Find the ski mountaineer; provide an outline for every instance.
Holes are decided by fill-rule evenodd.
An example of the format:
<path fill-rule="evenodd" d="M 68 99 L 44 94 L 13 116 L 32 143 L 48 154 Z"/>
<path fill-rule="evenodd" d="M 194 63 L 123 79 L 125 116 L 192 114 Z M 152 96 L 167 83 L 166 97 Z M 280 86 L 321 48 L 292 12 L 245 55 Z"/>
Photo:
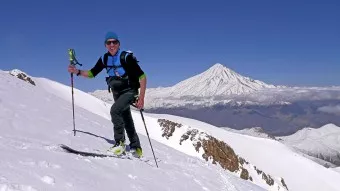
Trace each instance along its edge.
<path fill-rule="evenodd" d="M 110 111 L 111 116 L 111 120 L 114 126 L 114 137 L 115 143 L 109 150 L 118 155 L 125 153 L 125 129 L 130 142 L 130 151 L 137 157 L 142 157 L 142 150 L 139 138 L 136 132 L 133 119 L 131 114 L 130 105 L 134 103 L 138 109 L 142 109 L 144 106 L 144 100 L 147 80 L 145 74 L 138 64 L 137 58 L 133 56 L 132 52 L 122 51 L 120 47 L 120 42 L 117 34 L 113 32 L 108 32 L 105 37 L 104 43 L 106 47 L 107 51 L 104 55 L 100 57 L 94 67 L 90 70 L 79 70 L 73 65 L 68 65 L 68 72 L 88 78 L 93 78 L 97 75 L 104 69 L 106 69 L 108 76 L 106 80 L 109 92 L 111 91 L 113 95 L 114 101 Z"/>

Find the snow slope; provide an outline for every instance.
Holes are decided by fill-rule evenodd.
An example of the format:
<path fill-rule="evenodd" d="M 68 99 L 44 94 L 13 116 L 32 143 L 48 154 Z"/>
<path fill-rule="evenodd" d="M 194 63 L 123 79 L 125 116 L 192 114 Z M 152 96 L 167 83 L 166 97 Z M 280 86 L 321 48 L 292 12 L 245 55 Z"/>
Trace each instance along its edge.
<path fill-rule="evenodd" d="M 179 123 L 185 124 L 193 128 L 198 128 L 224 141 L 228 144 L 239 154 L 250 162 L 266 172 L 277 176 L 284 177 L 285 181 L 288 186 L 289 190 L 295 190 L 297 191 L 302 190 L 311 191 L 325 190 L 329 191 L 334 190 L 340 190 L 340 175 L 330 169 L 328 169 L 298 154 L 293 150 L 281 143 L 277 141 L 265 138 L 261 138 L 230 132 L 196 120 L 170 115 L 149 114 L 149 116 L 157 118 L 164 118 Z"/>
<path fill-rule="evenodd" d="M 336 167 L 338 168 L 333 168 L 333 170 L 339 172 L 340 174 L 340 167 Z"/>
<path fill-rule="evenodd" d="M 294 145 L 293 142 L 291 143 L 284 141 L 285 137 L 276 137 L 269 135 L 263 131 L 261 127 L 256 127 L 248 129 L 239 130 L 233 129 L 226 127 L 222 127 L 222 129 L 232 132 L 238 133 L 240 134 L 247 135 L 255 137 L 259 137 L 263 138 L 272 139 L 276 140 L 281 141 L 288 146 L 292 147 L 293 146 L 299 154 L 312 160 L 313 161 L 326 167 L 336 167 L 337 165 L 323 159 L 327 159 L 327 158 L 321 159 L 316 157 L 321 156 L 321 153 L 325 153 L 326 150 L 320 149 L 314 149 L 318 146 L 312 146 L 315 145 L 321 146 L 320 140 L 324 139 L 324 136 L 320 136 L 320 134 L 315 137 L 316 141 L 311 141 L 310 146 L 306 143 L 301 145 L 304 145 L 310 148 L 310 151 L 308 152 L 298 148 L 298 145 Z M 334 141 L 332 142 L 327 139 L 326 140 L 328 141 L 328 145 L 337 144 L 337 140 L 333 139 Z M 301 140 L 294 141 L 297 142 L 302 142 L 306 141 L 305 138 L 301 138 Z M 326 147 L 327 144 L 324 144 L 323 147 Z M 336 153 L 338 151 L 334 150 L 332 150 Z M 287 139 L 292 136 L 288 136 Z M 332 156 L 334 153 L 331 152 Z M 324 155 L 322 156 L 326 156 L 328 155 Z"/>
<path fill-rule="evenodd" d="M 109 158 L 87 158 L 66 153 L 59 149 L 58 144 L 63 143 L 82 150 L 106 149 L 112 144 L 112 125 L 107 115 L 109 106 L 89 95 L 75 89 L 76 107 L 75 106 L 77 134 L 73 136 L 71 97 L 71 90 L 60 84 L 44 79 L 34 78 L 36 87 L 4 72 L 0 71 L 0 125 L 1 129 L 0 140 L 0 190 L 12 191 L 59 190 L 158 190 L 255 190 L 265 190 L 248 181 L 243 180 L 231 173 L 198 158 L 189 156 L 154 140 L 152 140 L 156 155 L 159 159 L 159 168 L 156 169 L 146 136 L 140 135 L 146 157 L 151 159 L 149 163 L 139 161 L 121 160 Z M 138 112 L 133 113 L 140 134 L 145 134 Z M 152 126 L 149 126 L 151 137 L 157 137 Z M 146 121 L 150 121 L 150 117 L 146 117 Z"/>
<path fill-rule="evenodd" d="M 81 129 L 74 138 L 72 131 L 71 93 L 70 88 L 46 79 L 34 79 L 37 85 L 36 87 L 4 73 L 0 75 L 0 124 L 2 132 L 0 139 L 0 152 L 5 154 L 0 163 L 0 188 L 6 190 L 105 190 L 119 182 L 124 185 L 118 185 L 118 189 L 123 188 L 127 190 L 164 190 L 168 189 L 181 190 L 193 189 L 198 190 L 262 190 L 257 186 L 241 179 L 219 167 L 202 161 L 198 153 L 193 151 L 191 144 L 188 139 L 185 144 L 179 145 L 180 134 L 177 130 L 169 140 L 162 136 L 158 120 L 164 118 L 184 124 L 182 131 L 194 128 L 227 142 L 241 156 L 265 172 L 278 177 L 283 177 L 290 190 L 339 190 L 339 182 L 340 174 L 325 168 L 297 154 L 282 144 L 276 141 L 236 134 L 198 121 L 174 116 L 150 114 L 145 113 L 145 118 L 157 157 L 161 160 L 159 164 L 160 168 L 150 167 L 153 163 L 132 162 L 124 160 L 84 158 L 60 152 L 56 145 L 60 143 L 65 143 L 84 150 L 93 148 L 102 149 L 108 147 L 112 141 L 112 125 L 109 119 L 108 113 L 110 106 L 90 95 L 77 90 L 75 91 L 76 103 L 76 119 L 77 129 Z M 133 112 L 133 117 L 144 148 L 146 156 L 152 156 L 145 133 L 144 127 L 138 112 Z M 255 176 L 254 182 L 267 190 L 270 190 Z"/>
<path fill-rule="evenodd" d="M 257 137 L 264 138 L 272 139 L 276 139 L 275 137 L 268 134 L 260 127 L 246 128 L 247 129 L 238 130 L 226 127 L 219 127 L 221 128 L 228 131 L 241 134 Z"/>
<path fill-rule="evenodd" d="M 283 137 L 279 137 L 285 144 L 289 145 L 298 150 L 309 155 L 317 157 L 331 162 L 340 164 L 340 127 L 333 124 L 328 124 L 317 129 L 311 128 L 305 128 L 299 131 L 292 135 Z"/>

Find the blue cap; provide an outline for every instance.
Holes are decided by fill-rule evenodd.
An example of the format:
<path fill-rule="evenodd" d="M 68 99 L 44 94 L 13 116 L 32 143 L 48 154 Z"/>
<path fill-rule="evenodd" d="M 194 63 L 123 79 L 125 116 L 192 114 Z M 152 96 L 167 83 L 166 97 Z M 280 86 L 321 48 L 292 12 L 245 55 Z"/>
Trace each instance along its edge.
<path fill-rule="evenodd" d="M 116 33 L 112 32 L 107 32 L 105 36 L 105 41 L 103 42 L 105 42 L 109 39 L 114 39 L 119 40 L 118 37 L 118 35 Z"/>

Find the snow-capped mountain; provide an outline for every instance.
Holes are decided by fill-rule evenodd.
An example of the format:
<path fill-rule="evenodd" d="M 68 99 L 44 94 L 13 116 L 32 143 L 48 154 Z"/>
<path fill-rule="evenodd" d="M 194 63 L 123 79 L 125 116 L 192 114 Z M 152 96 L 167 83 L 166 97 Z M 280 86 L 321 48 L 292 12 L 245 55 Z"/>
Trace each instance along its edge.
<path fill-rule="evenodd" d="M 160 168 L 156 168 L 152 160 L 152 154 L 141 117 L 138 111 L 132 111 L 137 131 L 140 136 L 146 158 L 150 158 L 150 163 L 124 160 L 89 158 L 72 155 L 62 152 L 57 145 L 63 143 L 82 150 L 107 149 L 112 143 L 112 126 L 109 115 L 110 105 L 94 97 L 79 90 L 75 89 L 74 94 L 75 98 L 76 124 L 77 134 L 73 137 L 71 97 L 70 87 L 42 78 L 33 78 L 38 86 L 33 86 L 10 75 L 0 71 L 0 124 L 1 128 L 0 145 L 1 160 L 0 165 L 0 190 L 110 190 L 114 187 L 121 190 L 162 190 L 166 189 L 179 190 L 281 190 L 324 190 L 335 191 L 339 190 L 339 184 L 340 174 L 299 155 L 278 141 L 246 136 L 224 130 L 196 120 L 174 116 L 144 113 L 145 120 Z"/>
<path fill-rule="evenodd" d="M 242 134 L 256 137 L 272 139 L 276 140 L 277 139 L 273 136 L 268 134 L 269 133 L 264 132 L 264 131 L 261 127 L 245 128 L 247 129 L 237 130 L 226 127 L 221 127 L 221 128 L 226 130 L 229 131 Z"/>
<path fill-rule="evenodd" d="M 218 105 L 246 106 L 249 105 L 288 105 L 295 101 L 306 100 L 325 100 L 340 99 L 340 87 L 335 86 L 329 87 L 292 87 L 271 85 L 261 81 L 252 79 L 248 77 L 243 76 L 219 63 L 214 65 L 205 71 L 169 87 L 147 88 L 146 95 L 145 109 L 187 107 L 210 107 Z M 97 90 L 89 93 L 100 99 L 109 103 L 113 103 L 112 95 L 106 90 Z"/>
<path fill-rule="evenodd" d="M 207 70 L 201 73 L 190 78 L 180 82 L 172 87 L 164 88 L 149 89 L 149 95 L 157 97 L 167 95 L 165 96 L 178 97 L 188 96 L 203 97 L 221 96 L 230 95 L 239 95 L 256 91 L 265 88 L 274 88 L 274 85 L 269 85 L 261 81 L 254 80 L 248 77 L 245 77 L 226 67 L 221 64 L 217 63 L 211 67 Z"/>
<path fill-rule="evenodd" d="M 233 96 L 248 95 L 253 92 L 259 91 L 265 89 L 271 89 L 284 86 L 276 86 L 265 83 L 261 81 L 252 79 L 248 77 L 243 76 L 219 63 L 217 63 L 201 73 L 180 82 L 170 87 L 147 88 L 146 93 L 146 108 L 171 107 L 176 107 L 188 105 L 207 106 L 215 105 L 221 103 L 227 104 L 229 103 L 240 104 L 244 103 L 243 101 L 237 102 L 233 102 L 232 98 Z M 112 95 L 106 90 L 97 90 L 91 93 L 91 94 L 109 103 L 113 103 Z M 248 103 L 251 104 L 252 100 Z"/>
<path fill-rule="evenodd" d="M 317 129 L 311 128 L 305 128 L 299 131 L 292 135 L 283 137 L 276 137 L 281 139 L 284 143 L 306 154 L 332 163 L 340 167 L 340 127 L 333 124 L 329 124 L 324 126 Z"/>
<path fill-rule="evenodd" d="M 333 86 L 331 87 L 292 87 L 271 85 L 261 81 L 252 79 L 248 77 L 243 76 L 219 63 L 214 65 L 205 71 L 169 87 L 147 88 L 146 93 L 145 109 L 169 108 L 186 107 L 186 108 L 193 107 L 210 107 L 218 105 L 246 106 L 249 105 L 288 105 L 295 101 L 304 100 L 325 100 L 340 99 L 340 87 Z M 93 92 L 88 92 L 92 95 L 109 103 L 113 103 L 112 95 L 106 90 L 97 90 Z"/>

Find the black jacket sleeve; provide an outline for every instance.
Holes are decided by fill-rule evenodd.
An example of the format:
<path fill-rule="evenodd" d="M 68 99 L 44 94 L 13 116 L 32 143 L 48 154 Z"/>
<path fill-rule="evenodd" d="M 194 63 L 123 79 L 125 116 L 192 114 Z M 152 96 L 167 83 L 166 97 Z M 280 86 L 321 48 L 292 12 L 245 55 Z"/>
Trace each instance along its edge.
<path fill-rule="evenodd" d="M 137 79 L 141 77 L 141 76 L 145 74 L 144 72 L 139 65 L 137 60 L 136 57 L 131 54 L 128 54 L 126 58 L 127 67 L 129 71 L 128 71 L 130 75 Z"/>
<path fill-rule="evenodd" d="M 97 62 L 95 66 L 90 70 L 93 76 L 94 77 L 98 75 L 105 67 L 105 65 L 104 65 L 101 57 L 100 57 Z"/>

